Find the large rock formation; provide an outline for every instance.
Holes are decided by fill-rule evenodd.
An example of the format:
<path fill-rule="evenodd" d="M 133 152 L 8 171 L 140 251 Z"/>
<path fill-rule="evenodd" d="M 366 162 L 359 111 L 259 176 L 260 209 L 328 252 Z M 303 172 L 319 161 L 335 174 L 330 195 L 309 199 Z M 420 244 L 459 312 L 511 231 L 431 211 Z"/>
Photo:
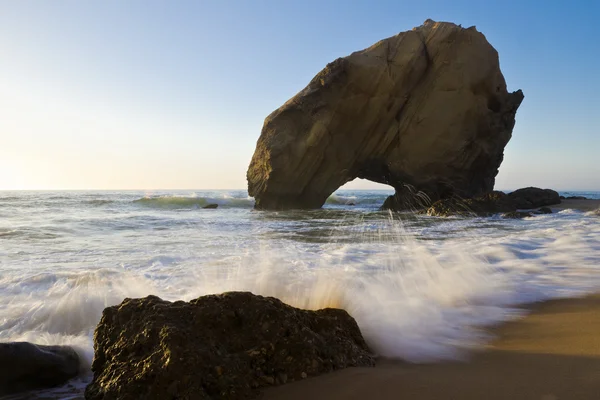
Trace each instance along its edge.
<path fill-rule="evenodd" d="M 351 366 L 373 366 L 374 361 L 354 319 L 343 310 L 333 309 L 310 311 L 293 308 L 274 298 L 257 296 L 243 292 L 232 292 L 219 295 L 204 296 L 188 303 L 181 301 L 172 303 L 152 296 L 141 299 L 126 299 L 118 306 L 106 308 L 94 336 L 95 356 L 92 367 L 94 378 L 86 390 L 86 399 L 246 399 L 255 396 L 258 387 L 280 384 Z"/>
<path fill-rule="evenodd" d="M 433 201 L 453 195 L 472 197 L 492 190 L 505 147 L 511 136 L 517 109 L 523 99 L 522 91 L 509 93 L 499 66 L 498 53 L 474 27 L 465 29 L 455 24 L 428 20 L 422 26 L 381 41 L 366 49 L 336 60 L 316 75 L 307 87 L 267 117 L 247 174 L 249 194 L 254 197 L 258 209 L 319 208 L 331 193 L 345 183 L 358 177 L 391 185 L 400 193 L 408 184 L 429 196 Z"/>
<path fill-rule="evenodd" d="M 76 352 L 68 346 L 52 346 L 38 345 L 26 342 L 10 342 L 8 343 L 0 343 L 0 396 L 12 393 L 56 386 L 63 384 L 68 380 L 77 376 L 80 371 L 80 361 Z"/>

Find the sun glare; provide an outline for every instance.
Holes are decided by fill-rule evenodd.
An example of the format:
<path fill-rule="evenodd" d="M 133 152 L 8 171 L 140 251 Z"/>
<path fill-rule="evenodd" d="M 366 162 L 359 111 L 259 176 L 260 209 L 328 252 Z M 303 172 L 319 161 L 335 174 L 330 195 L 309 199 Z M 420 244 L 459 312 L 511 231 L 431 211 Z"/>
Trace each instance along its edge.
<path fill-rule="evenodd" d="M 14 163 L 7 160 L 0 160 L 0 190 L 26 190 L 27 186 L 25 180 L 19 170 Z"/>

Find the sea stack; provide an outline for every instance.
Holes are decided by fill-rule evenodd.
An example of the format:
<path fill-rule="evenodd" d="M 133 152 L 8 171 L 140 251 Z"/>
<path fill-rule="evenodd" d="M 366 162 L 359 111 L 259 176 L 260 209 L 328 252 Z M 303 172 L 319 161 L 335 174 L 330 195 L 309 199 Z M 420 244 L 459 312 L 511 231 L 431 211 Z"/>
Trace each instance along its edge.
<path fill-rule="evenodd" d="M 452 23 L 427 20 L 423 25 L 379 42 L 368 48 L 332 62 L 314 77 L 308 86 L 267 117 L 247 173 L 249 194 L 255 198 L 257 209 L 319 208 L 336 189 L 357 177 L 393 186 L 396 190 L 396 198 L 401 199 L 409 192 L 419 191 L 432 201 L 455 196 L 469 198 L 492 191 L 505 146 L 511 138 L 516 112 L 524 97 L 521 91 L 509 93 L 499 66 L 498 53 L 475 27 L 465 28 Z"/>

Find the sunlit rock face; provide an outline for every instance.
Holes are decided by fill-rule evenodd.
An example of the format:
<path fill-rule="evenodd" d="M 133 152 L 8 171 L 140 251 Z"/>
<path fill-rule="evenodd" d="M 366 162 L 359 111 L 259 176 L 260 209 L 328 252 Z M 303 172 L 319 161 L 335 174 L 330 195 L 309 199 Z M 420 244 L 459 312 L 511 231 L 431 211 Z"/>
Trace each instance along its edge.
<path fill-rule="evenodd" d="M 432 200 L 453 196 L 472 197 L 492 190 L 505 147 L 511 136 L 517 109 L 524 97 L 521 91 L 509 93 L 499 66 L 498 53 L 474 27 L 465 29 L 452 23 L 427 20 L 423 25 L 379 42 L 368 48 L 332 62 L 314 77 L 308 86 L 266 118 L 247 174 L 249 194 L 256 199 L 256 209 L 321 208 L 329 195 L 342 185 L 358 177 L 391 185 L 400 193 L 410 186 L 412 192 L 420 191 Z"/>
<path fill-rule="evenodd" d="M 315 311 L 304 310 L 292 307 L 275 298 L 258 296 L 248 292 L 228 292 L 218 295 L 209 295 L 187 302 L 168 302 L 154 296 L 138 299 L 126 299 L 119 305 L 106 308 L 95 331 L 94 340 L 95 354 L 92 369 L 94 376 L 85 393 L 86 400 L 131 399 L 187 399 L 191 400 L 218 399 L 236 400 L 258 398 L 260 388 L 291 382 L 353 366 L 374 366 L 375 360 L 362 336 L 356 321 L 345 310 L 329 308 Z"/>

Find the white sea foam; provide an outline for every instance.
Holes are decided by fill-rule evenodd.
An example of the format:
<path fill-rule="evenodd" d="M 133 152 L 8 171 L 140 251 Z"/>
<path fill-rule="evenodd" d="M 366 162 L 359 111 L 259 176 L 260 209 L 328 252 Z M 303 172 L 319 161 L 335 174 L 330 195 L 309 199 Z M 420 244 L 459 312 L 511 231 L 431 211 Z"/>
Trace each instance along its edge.
<path fill-rule="evenodd" d="M 254 200 L 249 197 L 233 197 L 228 195 L 224 195 L 215 197 L 205 197 L 193 195 L 189 196 L 180 196 L 164 195 L 162 196 L 147 196 L 134 200 L 133 202 L 140 205 L 157 208 L 171 208 L 175 209 L 196 208 L 201 208 L 210 204 L 216 204 L 222 207 L 233 208 L 231 207 L 250 208 L 254 206 Z"/>
<path fill-rule="evenodd" d="M 88 367 L 92 358 L 92 334 L 104 307 L 120 303 L 124 298 L 154 294 L 168 300 L 190 299 L 206 294 L 232 290 L 244 290 L 280 298 L 287 303 L 303 308 L 342 307 L 355 317 L 369 345 L 380 355 L 419 362 L 461 358 L 488 339 L 478 327 L 518 316 L 514 305 L 558 296 L 574 296 L 600 288 L 600 226 L 597 215 L 569 211 L 522 220 L 483 218 L 446 220 L 428 217 L 408 217 L 403 221 L 378 212 L 319 211 L 299 213 L 260 213 L 241 208 L 222 213 L 204 212 L 182 212 L 171 208 L 141 207 L 133 202 L 140 194 L 110 196 L 105 208 L 65 199 L 86 208 L 47 212 L 15 208 L 9 224 L 0 225 L 0 232 L 26 229 L 34 232 L 61 231 L 57 237 L 14 235 L 0 238 L 0 341 L 24 340 L 44 344 L 73 344 Z M 199 193 L 200 198 L 219 198 L 213 194 Z M 221 195 L 244 199 L 243 194 Z"/>

